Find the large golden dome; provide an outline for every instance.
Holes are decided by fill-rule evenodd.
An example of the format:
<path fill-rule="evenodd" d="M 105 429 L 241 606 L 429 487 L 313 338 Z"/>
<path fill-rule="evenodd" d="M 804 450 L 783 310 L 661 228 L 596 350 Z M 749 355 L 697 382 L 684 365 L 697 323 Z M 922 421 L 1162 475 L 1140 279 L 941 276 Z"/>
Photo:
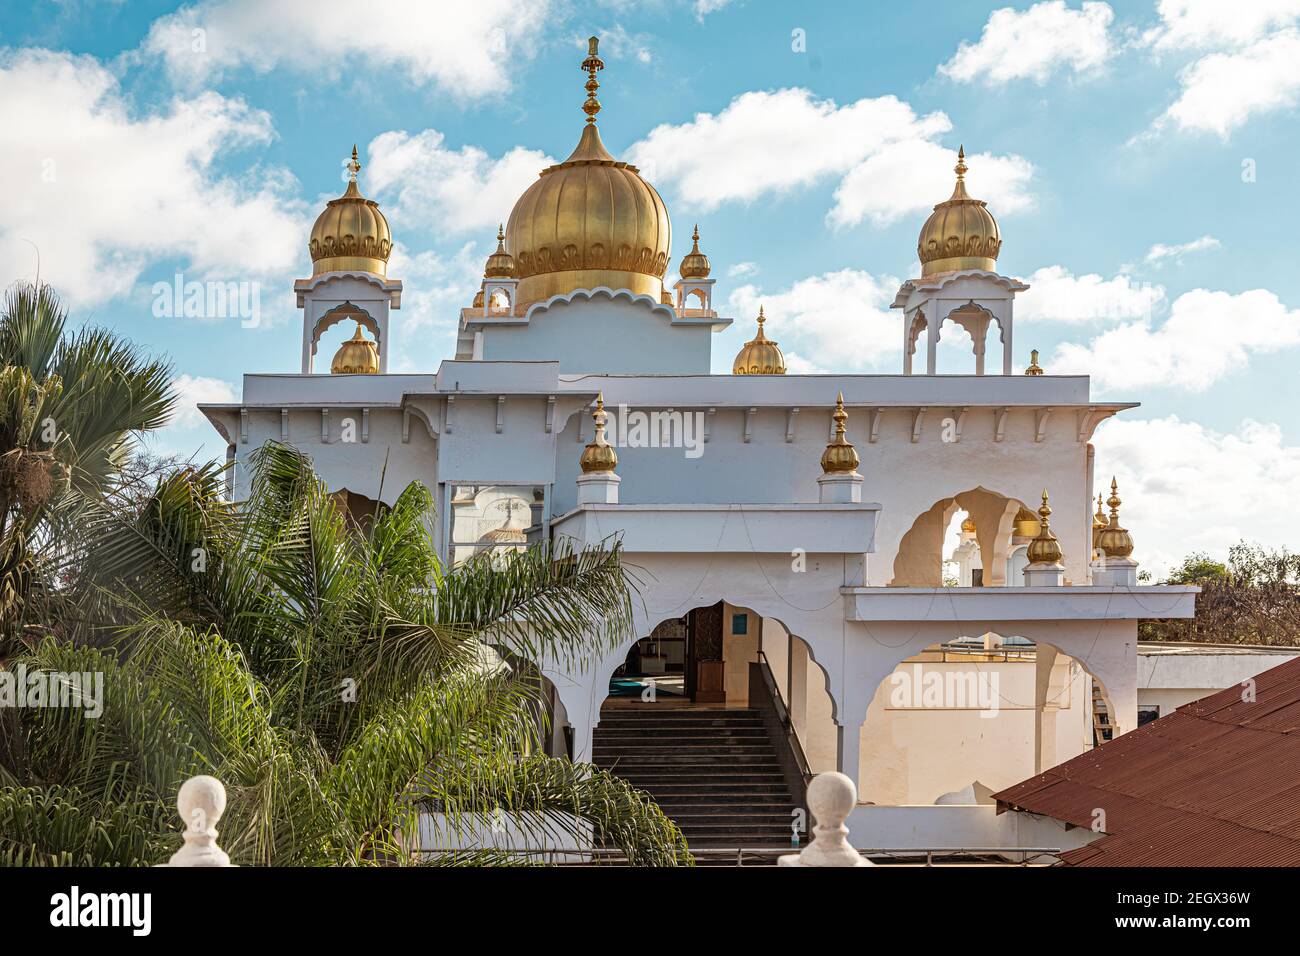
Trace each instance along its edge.
<path fill-rule="evenodd" d="M 392 247 L 391 232 L 387 221 L 376 202 L 362 197 L 355 178 L 361 167 L 355 144 L 349 165 L 350 179 L 344 195 L 329 202 L 314 224 L 309 241 L 309 250 L 313 263 L 313 276 L 333 271 L 360 271 L 386 276 L 386 266 Z"/>
<path fill-rule="evenodd" d="M 597 38 L 589 39 L 589 54 L 581 67 L 588 72 L 588 98 L 583 108 L 588 118 L 577 147 L 563 163 L 546 168 L 517 201 L 506 224 L 505 245 L 513 258 L 519 283 L 516 297 L 521 304 L 542 300 L 580 288 L 610 287 L 650 295 L 656 303 L 663 300 L 663 279 L 669 259 L 671 228 L 666 206 L 654 187 L 641 178 L 636 167 L 615 159 L 603 146 L 594 118 L 601 108 L 594 94 L 599 87 L 594 74 L 605 66 L 597 54 Z"/>
<path fill-rule="evenodd" d="M 957 178 L 952 197 L 937 205 L 921 230 L 917 251 L 922 267 L 922 276 L 960 270 L 973 269 L 994 272 L 1001 242 L 997 223 L 984 202 L 970 197 L 965 189 L 964 176 L 967 171 L 963 147 L 958 149 Z"/>

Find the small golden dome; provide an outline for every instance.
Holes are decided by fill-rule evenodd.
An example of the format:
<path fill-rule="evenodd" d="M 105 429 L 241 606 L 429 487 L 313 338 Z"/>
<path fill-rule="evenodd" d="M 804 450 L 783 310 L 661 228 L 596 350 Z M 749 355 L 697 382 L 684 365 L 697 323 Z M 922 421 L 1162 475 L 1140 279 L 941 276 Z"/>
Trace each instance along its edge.
<path fill-rule="evenodd" d="M 847 441 L 846 434 L 847 413 L 844 407 L 842 392 L 837 395 L 836 409 L 833 415 L 836 431 L 835 438 L 826 447 L 820 459 L 823 472 L 827 474 L 854 473 L 861 461 L 853 445 Z"/>
<path fill-rule="evenodd" d="M 480 288 L 475 294 L 472 303 L 472 308 L 477 309 L 483 308 L 484 302 L 484 291 Z"/>
<path fill-rule="evenodd" d="M 975 534 L 977 530 L 974 520 L 969 515 L 961 522 L 961 532 L 968 534 Z"/>
<path fill-rule="evenodd" d="M 1001 242 L 997 223 L 983 201 L 972 199 L 965 189 L 964 176 L 967 171 L 963 147 L 958 149 L 957 178 L 952 197 L 936 206 L 924 225 L 919 236 L 917 253 L 922 265 L 922 276 L 929 276 L 945 272 L 968 269 L 995 271 Z"/>
<path fill-rule="evenodd" d="M 1042 496 L 1042 505 L 1038 510 L 1040 530 L 1038 534 L 1030 543 L 1027 550 L 1027 557 L 1030 564 L 1060 564 L 1063 557 L 1059 542 L 1049 526 L 1049 517 L 1052 511 L 1048 502 L 1048 494 L 1045 489 Z"/>
<path fill-rule="evenodd" d="M 506 250 L 504 244 L 504 233 L 500 224 L 497 238 L 498 242 L 497 249 L 490 255 L 486 261 L 484 272 L 484 278 L 513 278 L 515 274 L 515 266 L 513 257 Z"/>
<path fill-rule="evenodd" d="M 666 206 L 654 187 L 641 178 L 636 167 L 617 160 L 603 146 L 595 121 L 598 111 L 596 72 L 605 67 L 597 52 L 597 38 L 592 37 L 582 68 L 588 72 L 588 99 L 582 108 L 588 117 L 578 145 L 564 162 L 542 170 L 539 178 L 519 197 L 506 224 L 505 245 L 514 259 L 520 305 L 583 288 L 607 287 L 648 295 L 657 303 L 663 300 L 663 280 L 668 264 L 671 228 Z"/>
<path fill-rule="evenodd" d="M 618 456 L 613 446 L 609 444 L 605 436 L 605 428 L 608 414 L 604 411 L 603 392 L 598 397 L 592 416 L 595 423 L 595 434 L 592 442 L 586 445 L 580 459 L 580 466 L 583 474 L 593 473 L 614 472 L 618 462 Z"/>
<path fill-rule="evenodd" d="M 1036 349 L 1031 351 L 1031 363 L 1025 370 L 1024 374 L 1028 376 L 1040 376 L 1044 374 L 1044 369 L 1038 365 L 1039 352 Z"/>
<path fill-rule="evenodd" d="M 765 315 L 762 305 L 757 319 L 758 329 L 756 336 L 744 345 L 733 361 L 733 375 L 784 375 L 787 371 L 783 354 L 777 342 L 767 339 L 764 332 Z"/>
<path fill-rule="evenodd" d="M 378 350 L 375 342 L 364 337 L 361 325 L 358 321 L 353 337 L 341 344 L 332 361 L 331 374 L 375 374 L 379 372 L 379 359 Z"/>
<path fill-rule="evenodd" d="M 392 249 L 392 241 L 388 222 L 375 201 L 364 198 L 357 187 L 357 174 L 361 168 L 354 145 L 349 169 L 350 179 L 344 195 L 330 201 L 313 226 L 309 242 L 309 250 L 313 265 L 313 276 L 334 271 L 359 271 L 386 276 L 386 264 Z"/>
<path fill-rule="evenodd" d="M 695 225 L 692 238 L 693 246 L 691 252 L 684 256 L 680 264 L 679 273 L 683 279 L 703 279 L 709 277 L 711 270 L 711 265 L 707 256 L 698 249 L 699 236 L 698 225 Z"/>
<path fill-rule="evenodd" d="M 1014 518 L 1013 536 L 1023 538 L 1035 538 L 1039 533 L 1040 527 L 1037 515 L 1022 505 Z"/>
<path fill-rule="evenodd" d="M 1128 558 L 1134 550 L 1134 543 L 1130 533 L 1119 524 L 1119 508 L 1121 501 L 1117 494 L 1117 481 L 1112 478 L 1111 494 L 1106 503 L 1110 509 L 1109 519 L 1105 528 L 1096 533 L 1096 546 L 1109 558 Z"/>

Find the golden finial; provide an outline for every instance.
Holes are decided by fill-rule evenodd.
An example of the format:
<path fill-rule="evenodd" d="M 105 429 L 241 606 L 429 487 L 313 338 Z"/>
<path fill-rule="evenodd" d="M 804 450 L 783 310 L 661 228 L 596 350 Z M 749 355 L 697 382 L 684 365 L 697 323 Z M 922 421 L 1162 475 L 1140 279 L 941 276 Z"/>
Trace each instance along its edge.
<path fill-rule="evenodd" d="M 765 339 L 763 327 L 765 322 L 764 306 L 760 303 L 760 310 L 757 317 L 758 332 L 755 341 L 764 341 Z"/>
<path fill-rule="evenodd" d="M 1044 370 L 1038 364 L 1039 350 L 1031 350 L 1031 363 L 1026 369 L 1024 375 L 1035 376 L 1044 375 Z"/>
<path fill-rule="evenodd" d="M 1097 546 L 1109 558 L 1125 558 L 1130 556 L 1135 548 L 1131 534 L 1119 524 L 1119 508 L 1122 502 L 1117 493 L 1117 482 L 1113 476 L 1110 496 L 1106 502 L 1110 509 L 1109 519 L 1105 528 L 1097 533 Z"/>
<path fill-rule="evenodd" d="M 692 239 L 694 248 L 684 256 L 680 264 L 679 273 L 683 279 L 703 279 L 709 277 L 711 266 L 708 257 L 699 250 L 699 231 L 697 223 L 694 228 Z"/>
<path fill-rule="evenodd" d="M 964 181 L 964 175 L 969 170 L 965 162 L 964 145 L 959 145 L 958 162 L 954 169 L 959 182 Z"/>
<path fill-rule="evenodd" d="M 1026 555 L 1030 564 L 1060 564 L 1063 557 L 1059 542 L 1049 526 L 1049 519 L 1052 512 L 1049 502 L 1048 491 L 1044 489 L 1042 495 L 1042 504 L 1038 510 L 1039 520 L 1039 533 L 1029 544 Z"/>
<path fill-rule="evenodd" d="M 608 417 L 604 405 L 602 392 L 598 396 L 592 415 L 595 426 L 595 434 L 592 442 L 586 445 L 580 459 L 580 466 L 583 473 L 613 472 L 617 465 L 618 459 L 616 452 L 606 439 L 605 430 Z"/>
<path fill-rule="evenodd" d="M 504 235 L 503 228 L 499 223 L 498 236 L 498 245 L 496 249 L 486 260 L 484 272 L 485 278 L 514 278 L 516 273 L 515 263 L 512 255 L 505 250 L 504 243 Z"/>
<path fill-rule="evenodd" d="M 835 437 L 827 446 L 821 457 L 821 463 L 824 473 L 831 474 L 856 472 L 860 459 L 854 447 L 846 438 L 846 424 L 848 415 L 845 409 L 843 396 L 841 391 L 837 396 L 836 408 L 832 416 L 835 423 Z"/>
<path fill-rule="evenodd" d="M 351 155 L 351 159 L 347 166 L 349 173 L 349 180 L 354 184 L 357 180 L 357 176 L 361 168 L 358 157 L 358 150 L 356 144 L 354 144 Z"/>
<path fill-rule="evenodd" d="M 596 115 L 601 109 L 601 105 L 596 97 L 596 93 L 599 88 L 599 84 L 596 78 L 596 73 L 604 68 L 605 64 L 598 54 L 598 38 L 593 36 L 588 39 L 589 46 L 587 58 L 581 63 L 581 68 L 588 73 L 588 82 L 584 85 L 588 95 L 582 109 L 587 115 L 586 124 L 596 124 Z"/>

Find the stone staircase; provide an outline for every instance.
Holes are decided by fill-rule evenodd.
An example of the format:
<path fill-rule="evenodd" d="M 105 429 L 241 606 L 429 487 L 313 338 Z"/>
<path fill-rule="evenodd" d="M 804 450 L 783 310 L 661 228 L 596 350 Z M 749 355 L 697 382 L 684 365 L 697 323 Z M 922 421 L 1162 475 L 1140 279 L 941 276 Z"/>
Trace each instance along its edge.
<path fill-rule="evenodd" d="M 779 761 L 775 743 L 769 736 L 758 709 L 674 709 L 649 705 L 606 713 L 594 733 L 593 762 L 650 794 L 668 816 L 678 824 L 692 849 L 791 848 L 791 812 L 797 805 Z M 721 862 L 734 864 L 734 857 Z"/>

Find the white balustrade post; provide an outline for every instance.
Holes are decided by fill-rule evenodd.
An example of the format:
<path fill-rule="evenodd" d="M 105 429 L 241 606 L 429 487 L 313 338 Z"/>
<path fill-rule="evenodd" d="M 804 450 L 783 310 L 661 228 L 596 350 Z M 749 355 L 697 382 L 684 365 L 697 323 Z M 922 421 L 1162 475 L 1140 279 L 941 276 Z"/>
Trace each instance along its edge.
<path fill-rule="evenodd" d="M 184 845 L 162 866 L 185 867 L 232 867 L 229 857 L 216 843 L 218 832 L 215 827 L 226 807 L 226 792 L 221 782 L 212 776 L 200 775 L 188 779 L 180 788 L 177 800 L 178 811 L 185 825 L 183 837 Z"/>
<path fill-rule="evenodd" d="M 814 838 L 800 853 L 781 856 L 778 861 L 778 866 L 831 867 L 874 866 L 847 841 L 848 829 L 844 822 L 857 804 L 856 786 L 851 778 L 839 772 L 825 772 L 815 776 L 807 788 L 807 800 L 815 820 Z"/>

